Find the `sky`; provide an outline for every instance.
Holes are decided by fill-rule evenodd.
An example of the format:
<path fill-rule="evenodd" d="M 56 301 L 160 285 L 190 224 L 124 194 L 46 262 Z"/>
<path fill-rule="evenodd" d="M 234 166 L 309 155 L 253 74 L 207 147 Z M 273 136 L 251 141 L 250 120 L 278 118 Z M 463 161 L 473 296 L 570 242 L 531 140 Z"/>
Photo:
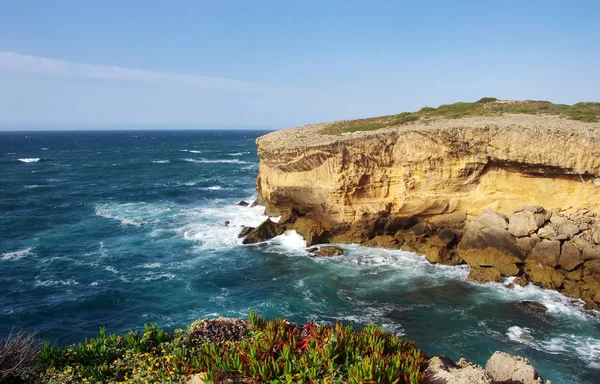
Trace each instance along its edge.
<path fill-rule="evenodd" d="M 581 101 L 600 101 L 600 1 L 511 1 L 351 1 L 212 1 L 188 0 L 158 1 L 0 0 L 0 129 L 38 129 L 217 128 L 253 128 L 276 129 L 318 122 L 393 114 L 458 101 L 474 101 L 485 96 L 503 99 L 532 99 L 571 104 Z"/>

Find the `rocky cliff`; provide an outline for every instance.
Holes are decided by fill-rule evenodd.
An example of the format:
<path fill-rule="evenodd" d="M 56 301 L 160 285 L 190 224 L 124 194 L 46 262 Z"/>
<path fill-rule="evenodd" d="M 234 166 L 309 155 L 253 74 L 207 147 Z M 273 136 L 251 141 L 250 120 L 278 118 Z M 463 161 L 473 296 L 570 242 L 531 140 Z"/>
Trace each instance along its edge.
<path fill-rule="evenodd" d="M 501 116 L 471 117 L 457 119 L 419 119 L 397 126 L 337 135 L 325 134 L 327 124 L 313 125 L 273 132 L 257 139 L 260 167 L 257 183 L 259 200 L 271 215 L 282 215 L 281 223 L 297 230 L 311 242 L 360 242 L 369 245 L 398 247 L 427 254 L 430 261 L 454 264 L 466 262 L 475 267 L 494 267 L 504 276 L 521 275 L 537 268 L 561 269 L 567 273 L 581 268 L 580 282 L 584 274 L 597 276 L 590 282 L 599 286 L 585 295 L 587 302 L 600 301 L 600 278 L 595 265 L 584 270 L 583 263 L 595 261 L 596 212 L 600 213 L 600 123 L 575 121 L 562 116 L 513 114 Z M 578 255 L 568 267 L 539 255 L 548 253 L 560 258 L 562 251 Z M 567 235 L 558 230 L 563 220 L 578 227 Z M 543 238 L 544 248 L 535 253 L 538 267 L 529 256 Z M 565 283 L 548 283 L 551 288 L 564 289 Z M 587 254 L 588 261 L 581 256 L 585 247 L 591 247 Z M 579 291 L 570 296 L 583 297 Z M 551 222 L 552 215 L 559 224 Z"/>

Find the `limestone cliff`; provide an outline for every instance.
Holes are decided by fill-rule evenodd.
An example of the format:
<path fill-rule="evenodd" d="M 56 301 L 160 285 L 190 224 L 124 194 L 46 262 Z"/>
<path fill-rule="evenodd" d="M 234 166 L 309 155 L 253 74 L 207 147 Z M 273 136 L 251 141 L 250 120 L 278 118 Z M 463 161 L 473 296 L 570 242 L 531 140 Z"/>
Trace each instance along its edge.
<path fill-rule="evenodd" d="M 260 200 L 273 214 L 292 207 L 312 216 L 334 233 L 350 228 L 368 231 L 385 218 L 418 216 L 424 218 L 457 212 L 475 216 L 489 208 L 508 215 L 520 205 L 539 205 L 549 209 L 555 209 L 579 206 L 596 210 L 600 207 L 600 123 L 584 123 L 555 116 L 512 115 L 506 116 L 447 119 L 411 123 L 402 126 L 337 136 L 321 134 L 322 125 L 314 125 L 273 132 L 257 140 L 260 167 L 257 185 Z"/>
<path fill-rule="evenodd" d="M 513 284 L 533 283 L 585 301 L 588 308 L 599 309 L 600 300 L 600 123 L 574 121 L 561 116 L 538 115 L 507 115 L 503 116 L 419 120 L 388 128 L 337 135 L 323 134 L 326 125 L 313 125 L 274 132 L 257 139 L 260 166 L 257 184 L 259 199 L 270 215 L 282 215 L 276 230 L 294 229 L 303 235 L 309 245 L 327 242 L 357 242 L 368 246 L 398 248 L 423 254 L 430 262 L 453 265 L 467 263 L 472 267 L 468 280 L 477 282 L 502 281 L 502 276 L 517 276 Z"/>

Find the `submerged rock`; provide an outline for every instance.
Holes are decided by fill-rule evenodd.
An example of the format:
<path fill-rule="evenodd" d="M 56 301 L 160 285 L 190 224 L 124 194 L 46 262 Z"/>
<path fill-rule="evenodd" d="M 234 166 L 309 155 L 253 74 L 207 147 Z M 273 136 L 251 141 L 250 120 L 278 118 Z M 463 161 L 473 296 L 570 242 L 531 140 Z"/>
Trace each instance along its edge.
<path fill-rule="evenodd" d="M 250 205 L 249 203 L 243 200 L 242 200 L 237 203 L 236 202 L 236 206 L 239 206 L 246 207 Z"/>
<path fill-rule="evenodd" d="M 329 257 L 338 256 L 343 255 L 343 251 L 340 247 L 336 246 L 322 246 L 314 253 L 316 256 Z"/>
<path fill-rule="evenodd" d="M 515 304 L 515 307 L 524 312 L 527 312 L 537 316 L 543 316 L 547 314 L 548 308 L 543 304 L 538 302 L 525 300 Z"/>
<path fill-rule="evenodd" d="M 255 227 L 245 226 L 244 226 L 238 235 L 238 238 L 242 238 L 246 236 L 251 231 L 255 229 Z"/>

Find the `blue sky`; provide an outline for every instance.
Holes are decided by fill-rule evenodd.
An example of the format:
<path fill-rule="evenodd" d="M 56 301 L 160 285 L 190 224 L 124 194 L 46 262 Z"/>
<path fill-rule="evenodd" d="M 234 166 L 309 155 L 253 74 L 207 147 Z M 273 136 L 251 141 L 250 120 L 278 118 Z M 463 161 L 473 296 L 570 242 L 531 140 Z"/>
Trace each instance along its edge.
<path fill-rule="evenodd" d="M 5 129 L 166 127 L 211 128 L 280 128 L 323 121 L 391 114 L 452 102 L 476 100 L 486 95 L 506 99 L 541 99 L 564 103 L 600 101 L 600 3 L 596 1 L 399 1 L 213 1 L 64 1 L 4 0 L 0 2 L 0 127 Z"/>

